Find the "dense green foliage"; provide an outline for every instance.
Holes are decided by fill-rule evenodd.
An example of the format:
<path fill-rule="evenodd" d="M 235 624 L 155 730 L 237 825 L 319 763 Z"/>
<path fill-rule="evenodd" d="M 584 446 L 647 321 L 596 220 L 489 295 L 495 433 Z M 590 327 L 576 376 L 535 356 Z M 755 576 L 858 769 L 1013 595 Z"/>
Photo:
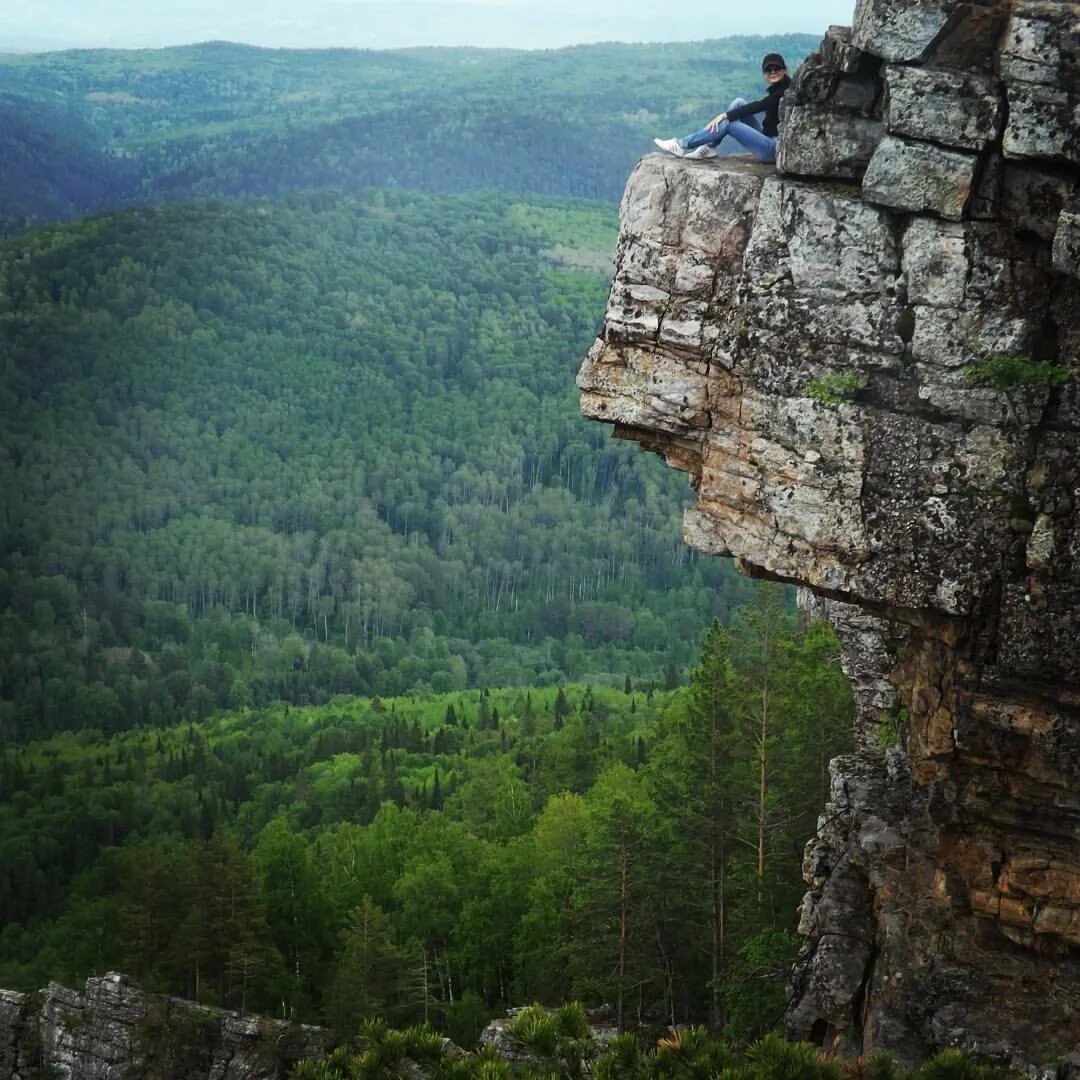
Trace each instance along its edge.
<path fill-rule="evenodd" d="M 41 119 L 37 133 L 14 129 L 1 138 L 0 224 L 68 216 L 136 200 L 186 199 L 195 196 L 260 196 L 328 186 L 354 191 L 375 185 L 439 192 L 460 192 L 477 188 L 616 200 L 636 158 L 651 148 L 651 136 L 691 130 L 736 95 L 745 96 L 760 84 L 759 58 L 777 48 L 794 64 L 817 44 L 811 35 L 742 37 L 686 44 L 600 45 L 539 52 L 461 49 L 420 49 L 391 52 L 271 50 L 219 43 L 143 52 L 89 51 L 0 57 L 0 93 Z M 42 111 L 62 99 L 65 119 L 53 121 Z M 80 150 L 87 136 L 96 137 L 97 150 L 89 156 Z"/>
<path fill-rule="evenodd" d="M 611 1002 L 620 1026 L 705 1020 L 746 1034 L 774 1022 L 782 1005 L 794 907 L 801 892 L 801 851 L 822 801 L 823 761 L 846 745 L 851 695 L 834 662 L 836 640 L 824 624 L 801 630 L 771 589 L 736 616 L 731 632 L 714 626 L 689 690 L 673 695 L 626 687 L 477 691 L 389 700 L 341 699 L 322 707 L 245 710 L 178 727 L 105 736 L 87 730 L 5 751 L 0 763 L 0 985 L 31 988 L 50 978 L 73 981 L 115 966 L 146 985 L 221 1005 L 241 1006 L 325 1020 L 347 1035 L 376 1014 L 398 1024 L 427 1021 L 470 1043 L 491 1011 L 521 1000 Z M 761 734 L 762 682 L 769 683 L 770 729 Z"/>
<path fill-rule="evenodd" d="M 234 705 L 325 701 L 337 693 L 396 693 L 580 679 L 620 681 L 625 673 L 665 681 L 665 668 L 686 668 L 703 627 L 749 591 L 726 563 L 690 555 L 677 533 L 685 481 L 579 417 L 572 376 L 591 339 L 608 283 L 601 274 L 572 269 L 604 258 L 614 234 L 613 214 L 594 204 L 378 193 L 356 198 L 313 194 L 281 204 L 166 206 L 25 233 L 0 245 L 0 735 L 10 739 L 58 729 L 169 723 Z"/>
<path fill-rule="evenodd" d="M 962 371 L 974 385 L 986 386 L 1002 392 L 1022 387 L 1049 388 L 1062 386 L 1069 381 L 1071 373 L 1068 368 L 1059 364 L 1038 361 L 1016 356 L 993 354 L 965 367 Z"/>
<path fill-rule="evenodd" d="M 866 376 L 852 371 L 831 372 L 818 379 L 812 379 L 806 385 L 806 395 L 827 406 L 836 406 L 851 402 L 859 392 L 866 387 Z"/>
<path fill-rule="evenodd" d="M 850 704 L 827 628 L 797 628 L 782 592 L 753 589 L 724 562 L 695 558 L 677 535 L 684 480 L 579 418 L 572 378 L 602 313 L 615 227 L 612 206 L 515 192 L 614 198 L 650 135 L 685 128 L 755 82 L 760 53 L 779 47 L 794 61 L 812 42 L 789 38 L 672 46 L 602 46 L 540 54 L 438 50 L 284 54 L 217 44 L 138 55 L 95 52 L 0 58 L 0 231 L 107 206 L 205 196 L 288 196 L 278 202 L 165 204 L 14 234 L 0 246 L 0 986 L 30 987 L 117 967 L 153 989 L 320 1022 L 367 1041 L 359 1058 L 338 1055 L 347 1076 L 438 1050 L 427 1028 L 399 1036 L 382 1023 L 433 1025 L 468 1045 L 491 1013 L 521 1000 L 612 1002 L 618 1027 L 701 1021 L 739 1035 L 760 1033 L 779 1013 L 803 845 L 823 797 L 825 761 L 845 746 Z M 551 1023 L 536 1009 L 515 1030 L 522 1045 L 558 1057 L 561 1039 L 585 1040 L 580 1009 L 567 1005 Z M 701 1075 L 716 1053 L 702 1035 L 657 1053 L 662 1075 Z M 710 624 L 688 691 L 672 693 Z M 402 187 L 504 194 L 423 196 Z M 364 194 L 295 193 L 334 185 Z"/>
<path fill-rule="evenodd" d="M 805 1042 L 788 1042 L 774 1032 L 751 1044 L 736 1043 L 711 1035 L 705 1027 L 682 1027 L 671 1030 L 647 1050 L 637 1034 L 599 1040 L 588 1031 L 563 1031 L 560 1020 L 565 1013 L 582 1010 L 575 1002 L 554 1013 L 535 1005 L 517 1014 L 508 1029 L 513 1057 L 500 1055 L 493 1046 L 466 1056 L 447 1050 L 431 1029 L 422 1025 L 397 1031 L 380 1023 L 366 1025 L 354 1048 L 340 1047 L 322 1062 L 302 1062 L 292 1071 L 292 1080 L 378 1080 L 418 1076 L 416 1068 L 432 1080 L 548 1080 L 591 1076 L 598 1080 L 1004 1080 L 1002 1070 L 982 1064 L 958 1050 L 943 1050 L 912 1069 L 902 1068 L 889 1053 L 842 1061 Z M 517 1028 L 530 1032 L 525 1042 L 515 1037 Z"/>
<path fill-rule="evenodd" d="M 132 192 L 139 176 L 132 164 L 108 152 L 99 135 L 88 123 L 75 118 L 52 102 L 0 93 L 0 234 L 14 230 L 26 221 L 70 219 L 90 208 L 108 206 L 114 201 L 117 192 Z"/>
<path fill-rule="evenodd" d="M 444 1051 L 429 1028 L 420 1025 L 399 1032 L 376 1024 L 365 1029 L 355 1053 L 342 1046 L 323 1062 L 301 1062 L 291 1073 L 293 1080 L 377 1080 L 414 1075 L 416 1065 L 434 1080 L 572 1080 L 591 1075 L 600 1080 L 848 1080 L 845 1069 L 837 1062 L 828 1061 L 811 1045 L 787 1043 L 777 1035 L 769 1035 L 754 1045 L 738 1048 L 696 1026 L 668 1033 L 652 1050 L 644 1051 L 636 1035 L 622 1035 L 605 1044 L 588 1033 L 569 1035 L 559 1031 L 559 1016 L 534 1005 L 520 1013 L 509 1027 L 510 1042 L 519 1045 L 524 1061 L 504 1059 L 490 1046 L 464 1059 Z M 861 1080 L 899 1080 L 898 1072 L 885 1078 L 880 1068 Z M 521 1043 L 515 1032 L 528 1029 L 532 1036 Z"/>
<path fill-rule="evenodd" d="M 738 1045 L 712 1035 L 703 1027 L 681 1027 L 660 1038 L 654 1048 L 645 1049 L 636 1035 L 626 1034 L 607 1041 L 559 1032 L 559 1015 L 532 1006 L 518 1015 L 511 1027 L 526 1026 L 544 1037 L 530 1040 L 525 1061 L 506 1059 L 490 1048 L 464 1058 L 445 1050 L 429 1028 L 421 1025 L 400 1032 L 375 1023 L 366 1027 L 355 1051 L 343 1046 L 322 1062 L 301 1062 L 291 1073 L 293 1080 L 380 1080 L 417 1075 L 416 1067 L 433 1080 L 548 1080 L 589 1076 L 602 1080 L 1004 1080 L 1004 1072 L 978 1063 L 957 1050 L 944 1050 L 912 1070 L 903 1070 L 889 1054 L 879 1053 L 865 1059 L 843 1061 L 828 1057 L 811 1044 L 788 1042 L 773 1032 L 751 1045 Z"/>

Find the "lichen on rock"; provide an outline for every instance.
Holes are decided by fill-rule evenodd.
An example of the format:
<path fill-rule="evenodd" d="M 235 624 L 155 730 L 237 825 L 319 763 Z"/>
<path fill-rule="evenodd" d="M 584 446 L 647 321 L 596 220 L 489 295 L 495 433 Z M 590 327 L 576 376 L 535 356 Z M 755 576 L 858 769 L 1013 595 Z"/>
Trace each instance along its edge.
<path fill-rule="evenodd" d="M 1066 1058 L 1080 1042 L 1080 329 L 1080 28 L 1076 5 L 1055 0 L 859 0 L 851 29 L 832 27 L 785 97 L 778 169 L 734 157 L 695 163 L 649 155 L 636 166 L 623 199 L 615 278 L 603 332 L 579 373 L 583 410 L 688 473 L 697 498 L 684 519 L 684 537 L 698 550 L 733 557 L 750 573 L 799 584 L 821 596 L 846 641 L 845 664 L 859 691 L 857 753 L 834 764 L 832 800 L 807 853 L 802 929 L 807 936 L 789 1015 L 790 1033 L 855 1053 L 887 1048 L 908 1059 L 951 1045 L 1016 1065 Z M 884 715 L 900 719 L 901 747 L 886 752 L 875 743 L 875 725 Z"/>

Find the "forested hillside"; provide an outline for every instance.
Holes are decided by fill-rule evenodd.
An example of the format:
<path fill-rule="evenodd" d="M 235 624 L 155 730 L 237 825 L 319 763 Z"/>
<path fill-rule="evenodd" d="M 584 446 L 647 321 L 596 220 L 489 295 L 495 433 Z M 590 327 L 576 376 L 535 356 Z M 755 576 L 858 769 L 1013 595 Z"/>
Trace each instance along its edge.
<path fill-rule="evenodd" d="M 113 736 L 84 729 L 0 753 L 0 986 L 34 988 L 51 978 L 73 982 L 115 966 L 146 985 L 217 1004 L 325 1021 L 348 1035 L 374 1014 L 399 1024 L 428 1019 L 469 1044 L 490 1012 L 523 1000 L 608 1002 L 622 1025 L 699 1020 L 746 1035 L 774 1022 L 782 1005 L 803 845 L 823 799 L 827 760 L 847 745 L 851 693 L 835 664 L 836 639 L 825 625 L 798 629 L 779 589 L 767 587 L 724 628 L 709 630 L 689 689 L 674 695 L 623 686 L 480 691 L 236 711 L 206 721 Z"/>
<path fill-rule="evenodd" d="M 419 49 L 394 52 L 269 50 L 221 43 L 139 52 L 81 51 L 30 56 L 0 55 L 0 104 L 16 122 L 0 140 L 0 227 L 73 216 L 137 201 L 183 200 L 196 196 L 259 196 L 330 187 L 351 191 L 382 185 L 443 193 L 483 189 L 616 200 L 636 158 L 651 148 L 651 137 L 694 128 L 737 94 L 746 95 L 760 85 L 760 55 L 778 48 L 795 64 L 818 43 L 807 34 L 765 38 L 742 37 L 686 44 L 600 45 L 539 52 L 457 49 Z"/>
<path fill-rule="evenodd" d="M 446 198 L 379 192 L 361 198 L 321 195 L 242 206 L 203 203 L 130 212 L 20 235 L 0 245 L 0 732 L 8 739 L 67 728 L 117 729 L 207 716 L 216 709 L 273 702 L 316 703 L 340 693 L 397 693 L 583 679 L 621 683 L 624 674 L 667 682 L 689 664 L 701 629 L 750 589 L 725 562 L 692 556 L 678 535 L 685 480 L 579 418 L 572 376 L 591 340 L 608 284 L 601 267 L 614 240 L 613 212 L 591 204 L 519 203 L 491 196 Z"/>
<path fill-rule="evenodd" d="M 850 697 L 829 628 L 797 624 L 789 592 L 741 579 L 726 561 L 696 557 L 679 536 L 686 479 L 580 418 L 573 378 L 603 313 L 616 227 L 613 201 L 651 134 L 681 130 L 757 82 L 760 53 L 778 47 L 797 60 L 809 39 L 732 39 L 698 46 L 602 46 L 540 54 L 433 49 L 399 53 L 278 53 L 219 44 L 141 54 L 95 52 L 0 58 L 0 230 L 0 453 L 0 985 L 28 989 L 118 967 L 151 989 L 331 1025 L 345 1037 L 376 1013 L 396 1024 L 427 1020 L 468 1044 L 488 1016 L 524 1000 L 610 1002 L 620 1027 L 695 1021 L 749 1035 L 776 1021 L 791 955 L 802 849 L 823 799 L 828 759 L 848 744 Z M 123 205 L 128 209 L 27 229 L 20 226 Z"/>
<path fill-rule="evenodd" d="M 77 217 L 88 209 L 110 205 L 119 193 L 130 196 L 138 184 L 139 172 L 133 164 L 109 152 L 98 131 L 57 104 L 0 92 L 0 234 L 16 230 L 24 222 L 38 220 L 63 220 Z"/>

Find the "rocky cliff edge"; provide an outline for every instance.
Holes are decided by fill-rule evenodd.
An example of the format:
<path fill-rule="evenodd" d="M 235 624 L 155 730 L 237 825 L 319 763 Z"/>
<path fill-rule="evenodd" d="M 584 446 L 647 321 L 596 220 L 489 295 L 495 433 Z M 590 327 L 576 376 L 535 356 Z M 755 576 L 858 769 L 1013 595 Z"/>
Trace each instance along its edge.
<path fill-rule="evenodd" d="M 46 1076 L 64 1080 L 128 1080 L 157 1077 L 198 1080 L 272 1080 L 285 1075 L 298 1060 L 325 1055 L 330 1036 L 321 1029 L 206 1007 L 189 1001 L 145 993 L 122 974 L 112 973 L 89 979 L 81 993 L 53 983 L 40 993 L 28 994 L 0 990 L 0 1077 L 12 1080 L 31 1080 Z"/>
<path fill-rule="evenodd" d="M 739 157 L 697 162 L 653 155 L 639 162 L 624 194 L 614 282 L 602 333 L 579 373 L 583 411 L 687 472 L 697 497 L 683 524 L 686 541 L 700 551 L 735 557 L 747 572 L 809 587 L 840 626 L 859 693 L 858 753 L 833 763 L 833 797 L 807 850 L 801 928 L 806 937 L 788 1017 L 791 1034 L 852 1053 L 888 1048 L 907 1060 L 951 1044 L 1011 1064 L 1066 1060 L 1080 1049 L 1080 326 L 1080 5 L 1058 1 L 859 0 L 851 28 L 832 27 L 785 97 L 777 169 Z M 901 747 L 884 752 L 873 731 L 885 713 L 900 725 Z"/>

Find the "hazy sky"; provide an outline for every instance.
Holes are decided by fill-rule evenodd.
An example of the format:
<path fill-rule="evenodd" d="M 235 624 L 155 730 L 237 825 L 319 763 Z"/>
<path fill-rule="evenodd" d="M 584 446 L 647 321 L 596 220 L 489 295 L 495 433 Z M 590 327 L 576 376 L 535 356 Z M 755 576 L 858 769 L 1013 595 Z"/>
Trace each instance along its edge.
<path fill-rule="evenodd" d="M 850 24 L 856 0 L 540 0 L 0 0 L 0 51 L 84 47 L 157 47 L 210 40 L 228 40 L 275 47 L 348 47 L 391 48 L 418 45 L 463 45 L 547 48 L 603 40 L 635 41 L 696 40 L 733 34 L 823 33 L 830 23 Z"/>

